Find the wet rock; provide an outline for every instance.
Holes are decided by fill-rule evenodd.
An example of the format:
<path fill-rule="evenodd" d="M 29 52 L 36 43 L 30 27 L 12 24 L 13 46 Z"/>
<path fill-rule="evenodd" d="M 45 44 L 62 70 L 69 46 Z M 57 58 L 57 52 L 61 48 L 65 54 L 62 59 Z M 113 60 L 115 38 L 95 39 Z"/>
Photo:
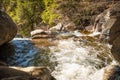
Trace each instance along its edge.
<path fill-rule="evenodd" d="M 76 28 L 75 24 L 72 22 L 70 23 L 69 23 L 63 27 L 63 30 L 66 31 L 74 31 Z"/>
<path fill-rule="evenodd" d="M 70 23 L 69 23 L 65 25 L 61 24 L 63 23 L 58 23 L 57 25 L 50 28 L 49 31 L 53 32 L 51 33 L 56 33 L 54 32 L 58 33 L 62 31 L 74 31 L 76 28 L 75 24 L 72 22 Z"/>
<path fill-rule="evenodd" d="M 106 41 L 107 38 L 107 40 L 112 46 L 111 51 L 114 58 L 114 59 L 120 63 L 120 2 L 119 2 L 117 3 L 110 8 L 104 11 L 104 12 L 97 16 L 94 26 L 94 31 L 99 32 L 101 32 L 100 37 L 99 37 L 101 41 Z"/>
<path fill-rule="evenodd" d="M 117 19 L 114 25 L 111 27 L 110 32 L 110 43 L 113 44 L 114 43 L 114 39 L 115 40 L 119 37 L 120 33 L 120 16 L 118 17 L 117 18 Z"/>
<path fill-rule="evenodd" d="M 57 25 L 50 28 L 49 31 L 54 32 L 58 32 L 63 30 L 63 26 L 62 23 L 58 23 Z"/>
<path fill-rule="evenodd" d="M 0 79 L 5 80 L 12 80 L 10 79 L 15 80 L 35 80 L 33 79 L 38 80 L 56 80 L 51 76 L 50 71 L 50 70 L 44 67 L 28 67 L 24 68 L 20 67 L 6 67 L 0 66 Z"/>
<path fill-rule="evenodd" d="M 93 30 L 93 25 L 89 25 L 91 26 L 86 26 L 85 29 L 86 30 L 90 32 L 94 31 Z"/>
<path fill-rule="evenodd" d="M 1 80 L 42 80 L 44 79 L 31 77 L 20 76 L 16 76 L 14 77 L 4 78 Z M 56 80 L 53 76 L 50 80 Z"/>
<path fill-rule="evenodd" d="M 105 41 L 109 42 L 112 46 L 112 47 L 111 51 L 114 58 L 114 59 L 120 63 L 120 56 L 119 58 L 120 54 L 120 2 L 117 3 L 110 8 L 104 11 L 104 12 L 97 16 L 94 24 L 94 31 L 97 32 L 101 32 L 100 37 L 99 37 L 101 41 Z"/>
<path fill-rule="evenodd" d="M 31 78 L 31 77 L 26 77 L 26 76 L 15 76 L 15 77 L 4 78 L 2 80 L 34 80 L 34 78 Z M 38 80 L 38 79 L 35 79 L 35 80 Z M 39 79 L 40 80 L 40 79 Z"/>
<path fill-rule="evenodd" d="M 112 46 L 112 47 L 111 51 L 114 58 L 114 59 L 120 63 L 120 3 L 116 5 L 118 7 L 114 9 L 117 10 L 115 14 L 114 12 L 115 16 L 114 18 L 116 19 L 116 20 L 110 29 L 110 34 L 109 32 L 110 40 L 111 41 L 109 41 Z"/>
<path fill-rule="evenodd" d="M 103 80 L 120 80 L 120 66 L 116 65 L 109 65 L 111 66 L 107 66 L 104 70 L 106 71 L 104 71 L 104 75 Z"/>
<path fill-rule="evenodd" d="M 24 68 L 18 67 L 10 67 L 12 68 L 26 72 L 33 77 L 40 78 L 42 80 L 50 80 L 51 77 L 49 69 L 48 69 L 44 67 L 28 67 Z"/>
<path fill-rule="evenodd" d="M 36 29 L 38 30 L 31 31 L 31 36 L 33 36 L 39 34 L 47 34 L 47 32 L 41 29 Z"/>
<path fill-rule="evenodd" d="M 47 38 L 51 38 L 52 36 L 50 31 L 46 31 L 41 29 L 36 29 L 38 30 L 31 31 L 31 35 L 32 39 Z"/>
<path fill-rule="evenodd" d="M 111 52 L 115 60 L 120 63 L 120 33 L 118 37 L 117 35 L 117 39 L 116 37 L 112 44 Z"/>
<path fill-rule="evenodd" d="M 8 42 L 14 38 L 17 32 L 17 27 L 13 21 L 5 12 L 1 11 L 0 12 L 0 45 L 1 45 Z"/>
<path fill-rule="evenodd" d="M 40 33 L 39 35 L 35 35 L 31 38 L 34 39 L 46 38 L 51 38 L 52 36 L 51 35 L 43 34 L 41 35 Z"/>
<path fill-rule="evenodd" d="M 118 3 L 114 5 L 110 8 L 106 10 L 102 13 L 97 16 L 95 20 L 93 31 L 96 32 L 101 32 L 101 33 L 100 37 L 99 37 L 102 42 L 103 40 L 108 39 L 109 41 L 109 34 L 111 27 L 112 27 L 117 24 L 117 19 L 119 18 L 120 10 L 120 3 Z"/>
<path fill-rule="evenodd" d="M 3 66 L 0 66 L 0 79 L 5 78 L 17 76 L 28 76 L 30 75 L 26 72 L 25 72 L 11 68 Z"/>

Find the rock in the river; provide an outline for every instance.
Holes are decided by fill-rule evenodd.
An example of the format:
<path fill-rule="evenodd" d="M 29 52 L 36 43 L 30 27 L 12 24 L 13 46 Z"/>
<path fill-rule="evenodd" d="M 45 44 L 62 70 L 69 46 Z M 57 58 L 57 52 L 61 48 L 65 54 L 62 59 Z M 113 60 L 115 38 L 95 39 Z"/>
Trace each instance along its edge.
<path fill-rule="evenodd" d="M 63 27 L 63 30 L 66 31 L 74 31 L 76 28 L 75 24 L 72 22 L 70 23 L 69 23 Z"/>
<path fill-rule="evenodd" d="M 5 12 L 1 11 L 0 12 L 0 45 L 1 45 L 8 42 L 14 38 L 17 32 L 17 27 L 13 21 Z"/>
<path fill-rule="evenodd" d="M 112 54 L 116 61 L 117 60 L 120 64 L 120 2 L 119 2 L 115 4 L 110 8 L 104 11 L 104 12 L 97 16 L 96 20 L 95 21 L 94 27 L 94 31 L 99 32 L 101 32 L 100 39 L 102 41 L 106 39 L 108 39 L 111 45 L 112 45 L 112 49 L 111 50 Z"/>
<path fill-rule="evenodd" d="M 5 78 L 17 76 L 28 76 L 30 75 L 26 72 L 25 72 L 11 68 L 10 68 L 6 66 L 7 67 L 3 66 L 0 66 L 0 80 L 3 78 Z"/>
<path fill-rule="evenodd" d="M 106 10 L 102 13 L 97 16 L 95 20 L 94 27 L 95 28 L 93 28 L 95 32 L 101 32 L 100 39 L 102 40 L 110 38 L 107 36 L 109 36 L 109 32 L 112 26 L 113 27 L 115 25 L 116 25 L 118 19 L 120 14 L 120 3 L 118 3 L 114 5 L 110 8 Z"/>
<path fill-rule="evenodd" d="M 104 70 L 104 73 L 103 80 L 120 80 L 120 66 L 116 65 L 109 65 L 111 66 L 107 66 Z"/>
<path fill-rule="evenodd" d="M 58 23 L 57 25 L 50 28 L 49 31 L 53 32 L 51 33 L 56 33 L 54 32 L 58 33 L 62 31 L 74 31 L 76 28 L 75 24 L 72 22 L 70 23 L 69 23 L 65 25 L 61 24 L 63 23 Z"/>
<path fill-rule="evenodd" d="M 50 31 L 46 31 L 41 29 L 36 29 L 38 30 L 31 31 L 31 35 L 32 39 L 36 39 L 45 38 L 51 38 L 52 36 Z"/>
<path fill-rule="evenodd" d="M 109 32 L 110 40 L 111 45 L 112 43 L 112 47 L 111 51 L 114 58 L 114 59 L 120 63 L 120 3 L 116 4 L 118 5 L 114 5 L 116 6 L 114 10 L 115 11 L 117 12 L 114 12 L 115 17 L 114 17 L 116 20 L 110 29 L 110 34 Z"/>
<path fill-rule="evenodd" d="M 86 26 L 85 29 L 86 31 L 93 32 L 93 25 L 88 25 L 90 26 Z"/>
<path fill-rule="evenodd" d="M 2 79 L 3 80 L 20 80 L 18 79 L 23 80 L 35 80 L 33 79 L 38 80 L 55 80 L 55 78 L 51 76 L 49 69 L 48 69 L 44 67 L 28 67 L 24 68 L 20 67 L 7 67 L 3 66 L 5 67 L 1 66 L 0 67 L 0 80 Z"/>
<path fill-rule="evenodd" d="M 112 54 L 116 61 L 117 60 L 120 64 L 120 16 L 110 30 L 110 42 L 112 45 L 112 49 L 111 50 Z"/>
<path fill-rule="evenodd" d="M 4 78 L 1 80 L 39 80 L 41 79 L 37 79 L 25 76 L 15 76 L 13 77 Z"/>
<path fill-rule="evenodd" d="M 49 31 L 54 32 L 58 32 L 63 30 L 63 26 L 62 23 L 58 23 L 57 25 L 50 28 Z"/>

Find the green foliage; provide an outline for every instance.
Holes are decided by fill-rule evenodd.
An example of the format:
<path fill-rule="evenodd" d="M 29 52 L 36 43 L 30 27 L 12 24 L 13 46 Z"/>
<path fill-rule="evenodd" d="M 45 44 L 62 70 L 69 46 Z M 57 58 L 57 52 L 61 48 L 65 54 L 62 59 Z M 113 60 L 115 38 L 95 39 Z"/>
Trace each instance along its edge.
<path fill-rule="evenodd" d="M 54 23 L 55 25 L 58 21 L 65 22 L 73 22 L 77 25 L 76 26 L 82 25 L 80 26 L 86 26 L 92 23 L 92 16 L 98 14 L 104 10 L 106 9 L 104 8 L 108 6 L 102 6 L 106 4 L 100 3 L 97 2 L 103 1 L 105 0 L 96 0 L 98 1 L 92 0 L 1 0 L 2 2 L 2 9 L 8 13 L 13 19 L 17 24 L 23 24 L 23 26 L 21 27 L 19 27 L 23 35 L 28 35 L 32 29 L 33 31 L 34 29 L 34 27 L 40 23 L 43 22 L 48 25 L 53 26 Z"/>
<path fill-rule="evenodd" d="M 56 9 L 58 5 L 57 5 L 55 0 L 43 0 L 43 1 L 45 5 L 45 9 L 42 13 L 41 18 L 44 20 L 42 21 L 51 25 L 54 21 L 54 19 L 58 19 L 59 17 L 59 15 L 55 13 L 55 9 Z"/>
<path fill-rule="evenodd" d="M 43 21 L 44 22 L 48 24 L 50 24 L 54 21 L 53 20 L 59 17 L 54 11 L 57 6 L 56 2 L 54 1 L 56 0 L 3 0 L 2 3 L 3 10 L 7 12 L 13 19 L 17 24 L 24 24 L 23 28 L 22 26 L 22 31 L 21 31 L 23 35 L 28 35 L 32 29 L 33 30 L 34 30 L 34 26 L 38 24 Z"/>

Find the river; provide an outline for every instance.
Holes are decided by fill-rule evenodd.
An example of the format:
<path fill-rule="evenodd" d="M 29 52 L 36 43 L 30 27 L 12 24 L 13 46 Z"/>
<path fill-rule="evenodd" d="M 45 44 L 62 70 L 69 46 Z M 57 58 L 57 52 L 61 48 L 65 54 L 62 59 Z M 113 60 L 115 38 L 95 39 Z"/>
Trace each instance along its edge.
<path fill-rule="evenodd" d="M 103 80 L 103 76 L 104 70 L 105 67 L 111 64 L 113 64 L 114 61 L 112 57 L 111 56 L 110 50 L 111 46 L 109 44 L 105 43 L 101 43 L 96 40 L 88 35 L 87 36 L 81 33 L 75 32 L 74 31 L 74 35 L 78 36 L 76 37 L 68 37 L 70 38 L 56 40 L 57 44 L 58 45 L 46 46 L 40 46 L 36 47 L 31 41 L 31 39 L 27 38 L 14 38 L 11 42 L 15 49 L 15 51 L 14 55 L 13 55 L 7 59 L 8 62 L 10 66 L 24 66 L 22 67 L 31 66 L 46 66 L 51 69 L 52 75 L 58 80 Z"/>

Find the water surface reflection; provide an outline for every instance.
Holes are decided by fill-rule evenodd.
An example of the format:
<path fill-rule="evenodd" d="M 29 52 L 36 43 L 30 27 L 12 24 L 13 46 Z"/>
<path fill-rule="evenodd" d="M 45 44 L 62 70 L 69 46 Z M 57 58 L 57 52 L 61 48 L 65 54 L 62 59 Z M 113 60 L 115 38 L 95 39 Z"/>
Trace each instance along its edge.
<path fill-rule="evenodd" d="M 49 52 L 49 48 L 43 47 L 38 47 L 40 48 L 35 47 L 33 43 L 31 43 L 30 39 L 26 38 L 15 38 L 15 39 L 11 41 L 11 43 L 14 47 L 15 51 L 13 56 L 11 56 L 7 59 L 7 63 L 8 61 L 9 65 L 14 66 L 24 66 L 22 67 L 29 66 L 46 66 L 50 65 L 50 62 L 48 54 Z"/>

